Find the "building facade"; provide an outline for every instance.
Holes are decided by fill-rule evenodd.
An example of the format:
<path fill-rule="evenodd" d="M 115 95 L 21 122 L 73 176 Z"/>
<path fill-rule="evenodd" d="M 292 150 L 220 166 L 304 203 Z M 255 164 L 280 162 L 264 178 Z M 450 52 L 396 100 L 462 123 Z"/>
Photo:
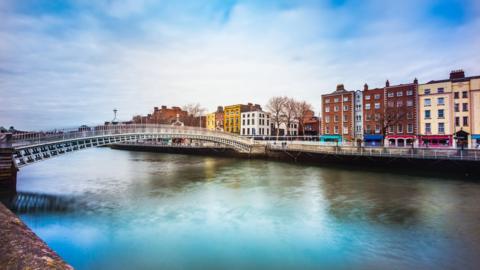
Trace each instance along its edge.
<path fill-rule="evenodd" d="M 257 104 L 253 105 L 251 102 L 246 105 L 240 104 L 225 106 L 224 109 L 224 131 L 232 133 L 240 134 L 241 128 L 241 113 L 249 111 L 262 111 L 261 106 Z"/>
<path fill-rule="evenodd" d="M 354 101 L 355 91 L 346 91 L 343 84 L 339 84 L 333 93 L 322 95 L 322 124 L 321 122 L 322 132 L 321 141 L 339 142 L 346 141 L 353 141 L 354 137 Z"/>
<path fill-rule="evenodd" d="M 223 125 L 224 119 L 224 111 L 222 106 L 218 106 L 216 111 L 212 113 L 210 113 L 206 115 L 207 120 L 206 118 L 207 124 L 206 122 L 207 129 L 211 130 L 215 130 L 222 131 L 224 130 L 224 123 Z"/>
<path fill-rule="evenodd" d="M 369 89 L 367 84 L 365 84 L 363 94 L 363 114 L 364 122 L 363 120 L 364 136 L 363 140 L 365 146 L 379 146 L 383 145 L 384 137 L 386 132 L 385 119 L 385 95 L 385 88 L 379 88 Z"/>
<path fill-rule="evenodd" d="M 241 113 L 241 130 L 240 135 L 247 136 L 271 136 L 270 118 L 270 114 L 266 112 L 260 111 L 250 111 Z"/>
<path fill-rule="evenodd" d="M 354 123 L 355 129 L 354 131 L 355 141 L 363 141 L 363 136 L 364 132 L 363 125 L 363 93 L 360 89 L 355 91 L 354 110 Z"/>
<path fill-rule="evenodd" d="M 320 118 L 316 116 L 315 115 L 314 111 L 310 110 L 304 115 L 299 131 L 299 135 L 304 136 L 318 136 L 320 133 Z"/>
<path fill-rule="evenodd" d="M 385 120 L 386 134 L 385 142 L 386 146 L 395 147 L 413 147 L 417 141 L 417 105 L 417 97 L 418 81 L 416 78 L 412 84 L 402 84 L 393 86 L 387 81 L 385 89 Z"/>

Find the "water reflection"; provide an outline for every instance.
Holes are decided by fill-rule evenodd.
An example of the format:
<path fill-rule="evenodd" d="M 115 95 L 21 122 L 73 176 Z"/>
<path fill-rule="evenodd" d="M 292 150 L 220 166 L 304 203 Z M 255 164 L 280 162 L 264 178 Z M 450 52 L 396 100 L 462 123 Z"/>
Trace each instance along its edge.
<path fill-rule="evenodd" d="M 343 268 L 366 269 L 429 269 L 476 269 L 480 264 L 477 253 L 480 248 L 480 210 L 477 206 L 480 195 L 480 186 L 475 183 L 362 171 L 347 171 L 336 168 L 323 168 L 257 160 L 247 160 L 119 151 L 104 148 L 86 151 L 26 167 L 19 176 L 19 188 L 23 197 L 13 207 L 34 231 L 78 269 L 158 268 L 175 269 L 293 269 Z M 20 210 L 25 209 L 55 209 L 65 207 L 63 211 L 47 210 Z M 33 201 L 38 201 L 38 207 L 29 208 Z"/>

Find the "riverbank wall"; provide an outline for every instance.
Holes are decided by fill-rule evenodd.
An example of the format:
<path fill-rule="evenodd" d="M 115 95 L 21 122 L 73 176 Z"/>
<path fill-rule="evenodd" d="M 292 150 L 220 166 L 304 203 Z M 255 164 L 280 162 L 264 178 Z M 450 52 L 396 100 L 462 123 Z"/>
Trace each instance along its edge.
<path fill-rule="evenodd" d="M 383 171 L 416 175 L 446 175 L 461 178 L 466 178 L 480 181 L 480 161 L 469 159 L 463 159 L 453 156 L 450 158 L 442 158 L 434 155 L 437 154 L 427 152 L 427 155 L 420 155 L 413 149 L 411 154 L 400 155 L 408 149 L 398 150 L 398 155 L 392 154 L 384 154 L 382 149 L 353 149 L 347 151 L 337 152 L 335 147 L 331 147 L 324 152 L 278 148 L 273 148 L 265 147 L 263 152 L 257 151 L 253 153 L 238 153 L 232 149 L 226 148 L 217 149 L 206 147 L 197 147 L 193 148 L 183 147 L 128 144 L 115 144 L 110 148 L 122 150 L 167 153 L 200 155 L 271 160 L 317 166 L 334 166 L 349 169 Z"/>
<path fill-rule="evenodd" d="M 73 268 L 64 261 L 36 235 L 13 213 L 0 202 L 0 231 L 1 235 L 0 240 L 0 269 L 56 269 L 60 270 Z"/>

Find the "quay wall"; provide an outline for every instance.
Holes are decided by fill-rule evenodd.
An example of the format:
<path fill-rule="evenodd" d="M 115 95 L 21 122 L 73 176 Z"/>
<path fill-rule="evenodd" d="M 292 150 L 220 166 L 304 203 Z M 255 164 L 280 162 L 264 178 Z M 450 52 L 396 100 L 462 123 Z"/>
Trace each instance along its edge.
<path fill-rule="evenodd" d="M 330 147 L 323 152 L 314 152 L 302 150 L 264 148 L 264 152 L 258 151 L 250 153 L 239 153 L 229 148 L 216 149 L 205 147 L 201 147 L 191 148 L 183 147 L 143 145 L 131 144 L 115 144 L 110 147 L 114 149 L 136 151 L 143 151 L 165 153 L 203 155 L 243 158 L 254 158 L 287 162 L 318 166 L 339 166 L 348 169 L 350 168 L 368 170 L 377 170 L 406 173 L 418 175 L 427 174 L 457 176 L 460 178 L 467 178 L 475 180 L 480 180 L 480 161 L 475 160 L 447 158 L 443 159 L 438 157 L 434 158 L 427 157 L 421 157 L 417 154 L 418 149 L 402 149 L 394 150 L 393 153 L 403 154 L 409 151 L 416 157 L 402 156 L 387 156 L 389 155 L 377 156 L 382 152 L 381 148 L 363 150 L 370 151 L 375 155 L 358 155 L 358 151 L 352 148 L 352 154 L 344 153 L 341 154 L 335 153 L 335 147 Z"/>

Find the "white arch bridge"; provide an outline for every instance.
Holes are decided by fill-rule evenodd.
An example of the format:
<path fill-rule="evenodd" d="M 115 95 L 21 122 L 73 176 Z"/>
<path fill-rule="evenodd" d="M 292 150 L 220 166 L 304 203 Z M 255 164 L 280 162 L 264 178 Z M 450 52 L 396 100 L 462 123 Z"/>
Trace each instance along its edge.
<path fill-rule="evenodd" d="M 51 131 L 14 134 L 10 140 L 14 153 L 13 157 L 17 167 L 21 167 L 57 156 L 89 148 L 106 145 L 131 141 L 154 139 L 190 139 L 216 143 L 233 149 L 241 153 L 251 153 L 255 148 L 260 149 L 265 148 L 251 139 L 245 138 L 235 134 L 219 131 L 208 130 L 204 128 L 149 124 L 119 124 L 117 125 L 100 125 L 93 127 L 84 127 L 72 129 L 60 129 Z"/>

